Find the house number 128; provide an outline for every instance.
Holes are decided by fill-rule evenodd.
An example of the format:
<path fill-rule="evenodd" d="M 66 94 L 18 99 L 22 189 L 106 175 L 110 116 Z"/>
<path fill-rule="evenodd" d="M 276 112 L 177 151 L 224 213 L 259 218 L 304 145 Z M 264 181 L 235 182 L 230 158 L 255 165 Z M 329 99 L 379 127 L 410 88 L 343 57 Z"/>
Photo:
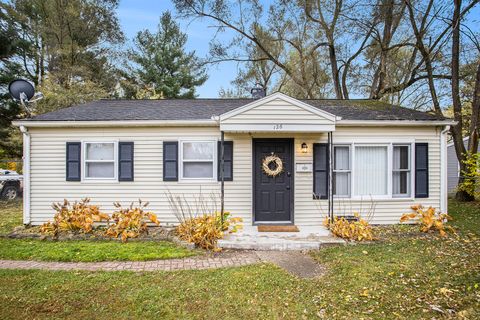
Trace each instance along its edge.
<path fill-rule="evenodd" d="M 274 124 L 273 127 L 274 130 L 279 130 L 283 129 L 283 124 Z"/>

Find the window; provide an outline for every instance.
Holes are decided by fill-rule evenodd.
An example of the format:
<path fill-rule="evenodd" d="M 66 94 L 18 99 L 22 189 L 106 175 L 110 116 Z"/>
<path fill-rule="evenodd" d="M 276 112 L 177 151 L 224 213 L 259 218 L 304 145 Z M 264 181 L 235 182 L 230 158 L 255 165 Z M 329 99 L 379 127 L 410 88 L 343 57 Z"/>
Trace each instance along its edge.
<path fill-rule="evenodd" d="M 116 179 L 116 142 L 86 142 L 84 145 L 84 179 Z"/>
<path fill-rule="evenodd" d="M 360 196 L 369 196 L 388 195 L 388 150 L 387 146 L 356 146 L 355 149 L 354 185 L 355 195 Z"/>
<path fill-rule="evenodd" d="M 216 153 L 216 141 L 183 141 L 181 144 L 181 175 L 182 179 L 215 179 L 216 170 L 214 170 L 215 166 Z"/>
<path fill-rule="evenodd" d="M 393 179 L 393 197 L 406 197 L 410 196 L 410 188 L 411 184 L 410 171 L 410 147 L 407 145 L 393 145 L 393 165 L 392 169 Z"/>
<path fill-rule="evenodd" d="M 334 146 L 334 154 L 333 177 L 333 194 L 336 196 L 341 196 L 346 197 L 350 196 L 350 177 L 351 173 L 350 164 L 350 146 Z"/>

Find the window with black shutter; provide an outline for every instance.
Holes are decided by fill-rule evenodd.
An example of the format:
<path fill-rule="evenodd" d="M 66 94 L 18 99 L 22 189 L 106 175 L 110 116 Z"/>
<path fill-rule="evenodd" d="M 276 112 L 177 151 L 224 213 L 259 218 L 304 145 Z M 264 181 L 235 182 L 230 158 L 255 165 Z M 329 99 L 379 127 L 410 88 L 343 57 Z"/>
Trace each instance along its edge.
<path fill-rule="evenodd" d="M 118 156 L 119 164 L 118 162 L 119 177 L 119 181 L 134 181 L 134 142 L 119 142 L 118 149 L 119 154 Z"/>
<path fill-rule="evenodd" d="M 224 181 L 232 181 L 233 179 L 233 141 L 224 141 Z M 219 141 L 218 144 L 218 171 L 217 178 L 218 176 L 218 181 L 221 181 L 221 141 Z"/>
<path fill-rule="evenodd" d="M 416 143 L 415 146 L 415 198 L 429 198 L 429 188 L 428 155 L 428 143 Z"/>
<path fill-rule="evenodd" d="M 175 141 L 171 142 L 164 141 L 163 144 L 163 181 L 178 181 L 178 142 Z"/>
<path fill-rule="evenodd" d="M 81 142 L 67 142 L 66 145 L 66 181 L 81 181 Z"/>
<path fill-rule="evenodd" d="M 313 168 L 314 166 L 313 175 L 313 187 L 314 197 L 317 199 L 328 199 L 328 161 L 329 157 L 328 152 L 328 144 L 324 143 L 314 143 L 313 146 Z"/>

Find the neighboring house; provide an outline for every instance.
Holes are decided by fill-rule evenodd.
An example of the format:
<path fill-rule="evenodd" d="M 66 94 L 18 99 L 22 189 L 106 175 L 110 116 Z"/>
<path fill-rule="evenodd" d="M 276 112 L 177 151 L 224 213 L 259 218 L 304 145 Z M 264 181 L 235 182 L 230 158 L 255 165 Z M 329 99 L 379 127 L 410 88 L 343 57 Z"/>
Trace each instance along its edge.
<path fill-rule="evenodd" d="M 460 175 L 459 164 L 454 145 L 453 141 L 447 145 L 447 158 L 448 186 L 448 194 L 455 194 L 458 183 L 458 179 Z M 468 148 L 468 137 L 464 137 L 463 141 L 465 148 Z M 480 152 L 480 147 L 477 148 L 477 152 Z"/>
<path fill-rule="evenodd" d="M 156 213 L 163 224 L 174 224 L 178 222 L 169 205 L 166 193 L 183 195 L 193 203 L 194 195 L 221 192 L 221 137 L 224 132 L 224 208 L 234 216 L 242 217 L 245 224 L 294 224 L 302 226 L 320 226 L 323 220 L 319 207 L 333 215 L 350 215 L 374 202 L 375 210 L 372 222 L 380 224 L 397 223 L 402 214 L 409 211 L 410 206 L 418 203 L 446 210 L 446 132 L 453 121 L 441 117 L 376 101 L 360 100 L 296 100 L 279 92 L 259 99 L 131 100 L 101 100 L 64 109 L 16 122 L 24 134 L 25 188 L 24 222 L 38 225 L 53 217 L 52 202 L 88 198 L 108 212 L 113 212 L 113 201 L 127 203 L 141 199 L 150 202 L 150 209 Z M 283 170 L 275 177 L 268 177 L 262 169 L 263 160 L 271 154 L 282 161 Z M 276 164 L 270 164 L 270 169 L 275 170 Z"/>

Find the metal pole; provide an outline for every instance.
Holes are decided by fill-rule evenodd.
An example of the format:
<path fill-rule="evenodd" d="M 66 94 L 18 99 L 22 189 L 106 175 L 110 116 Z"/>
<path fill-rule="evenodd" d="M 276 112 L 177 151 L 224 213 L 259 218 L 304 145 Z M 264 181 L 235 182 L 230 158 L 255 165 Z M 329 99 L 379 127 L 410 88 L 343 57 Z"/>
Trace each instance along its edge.
<path fill-rule="evenodd" d="M 220 169 L 221 189 L 221 221 L 223 227 L 224 219 L 224 131 L 221 131 L 221 137 L 220 156 Z"/>
<path fill-rule="evenodd" d="M 332 132 L 328 132 L 328 159 L 329 163 L 328 170 L 328 197 L 329 211 L 328 209 L 330 222 L 333 222 L 333 214 L 334 216 L 333 209 L 334 209 L 333 204 L 333 179 L 332 160 L 333 148 L 332 144 L 333 140 L 332 136 Z"/>

